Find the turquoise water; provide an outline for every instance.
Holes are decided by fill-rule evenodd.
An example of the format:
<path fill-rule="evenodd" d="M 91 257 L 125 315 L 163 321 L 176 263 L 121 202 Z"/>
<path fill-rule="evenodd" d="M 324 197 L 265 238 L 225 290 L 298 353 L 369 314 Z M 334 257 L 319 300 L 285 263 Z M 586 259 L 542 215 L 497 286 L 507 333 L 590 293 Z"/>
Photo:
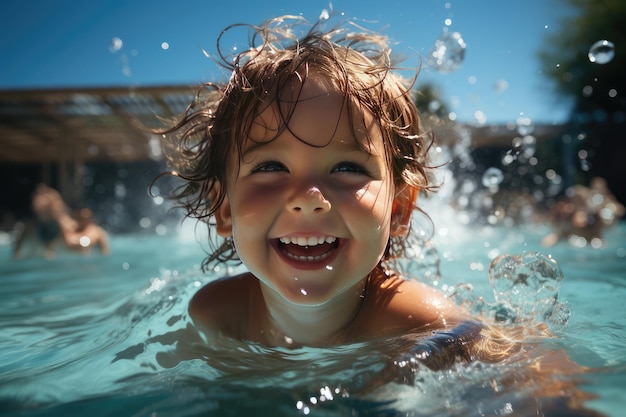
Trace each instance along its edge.
<path fill-rule="evenodd" d="M 219 346 L 205 346 L 190 324 L 185 310 L 190 298 L 200 286 L 226 271 L 210 275 L 200 273 L 199 264 L 204 255 L 199 244 L 191 237 L 143 236 L 113 236 L 111 256 L 62 254 L 49 261 L 41 259 L 11 260 L 9 245 L 0 245 L 0 414 L 14 416 L 144 416 L 313 415 L 334 416 L 357 415 L 475 416 L 482 415 L 537 415 L 538 404 L 528 384 L 504 387 L 505 376 L 516 370 L 515 363 L 457 365 L 445 372 L 420 369 L 408 376 L 392 364 L 415 340 L 408 337 L 323 349 L 272 349 L 228 340 Z M 541 345 L 549 349 L 562 350 L 590 371 L 579 377 L 578 389 L 598 397 L 585 403 L 588 408 L 612 417 L 624 415 L 623 388 L 626 384 L 626 335 L 624 308 L 626 297 L 626 225 L 622 224 L 607 232 L 605 248 L 575 248 L 565 243 L 545 250 L 538 244 L 547 230 L 543 227 L 461 229 L 439 229 L 435 241 L 439 255 L 439 275 L 431 275 L 430 282 L 447 292 L 461 282 L 472 284 L 471 296 L 494 301 L 488 276 L 489 260 L 501 254 L 540 251 L 556 260 L 565 274 L 558 299 L 572 311 L 567 326 Z M 541 405 L 543 415 L 562 415 L 563 403 L 547 401 Z M 594 415 L 581 412 L 568 415 Z"/>

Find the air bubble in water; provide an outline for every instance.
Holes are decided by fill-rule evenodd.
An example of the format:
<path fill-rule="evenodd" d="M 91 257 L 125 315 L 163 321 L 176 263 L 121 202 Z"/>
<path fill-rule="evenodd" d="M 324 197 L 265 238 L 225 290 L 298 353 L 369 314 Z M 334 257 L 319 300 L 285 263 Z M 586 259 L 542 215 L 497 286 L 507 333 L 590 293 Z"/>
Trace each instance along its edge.
<path fill-rule="evenodd" d="M 482 177 L 482 185 L 488 188 L 497 187 L 503 180 L 503 174 L 500 169 L 493 167 L 489 167 L 484 173 Z"/>
<path fill-rule="evenodd" d="M 564 327 L 569 317 L 569 309 L 564 305 L 558 302 L 558 293 L 564 277 L 562 272 L 555 260 L 537 252 L 530 252 L 520 256 L 502 255 L 493 260 L 489 269 L 489 278 L 496 301 L 503 310 L 508 310 L 508 317 L 513 316 L 513 321 L 534 321 Z"/>
<path fill-rule="evenodd" d="M 592 45 L 588 53 L 588 58 L 590 62 L 598 64 L 605 64 L 609 62 L 614 58 L 615 52 L 615 48 L 613 43 L 607 40 L 600 40 Z"/>
<path fill-rule="evenodd" d="M 465 53 L 466 45 L 459 32 L 452 32 L 444 31 L 436 41 L 427 58 L 427 64 L 439 72 L 446 73 L 453 72 L 459 69 L 463 62 Z"/>

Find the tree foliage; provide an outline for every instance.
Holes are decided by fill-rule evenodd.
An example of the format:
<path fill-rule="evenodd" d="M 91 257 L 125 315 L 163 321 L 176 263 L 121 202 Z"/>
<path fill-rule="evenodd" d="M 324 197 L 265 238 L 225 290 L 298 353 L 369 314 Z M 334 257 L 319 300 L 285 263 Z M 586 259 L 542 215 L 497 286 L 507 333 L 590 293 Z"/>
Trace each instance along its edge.
<path fill-rule="evenodd" d="M 583 153 L 575 151 L 572 144 L 563 144 L 562 153 L 576 158 L 569 164 L 578 168 L 577 176 L 588 180 L 595 175 L 606 178 L 610 188 L 622 202 L 626 202 L 626 165 L 623 160 L 626 155 L 626 0 L 551 0 L 562 2 L 564 16 L 559 30 L 547 38 L 539 54 L 544 73 L 553 80 L 558 93 L 573 101 L 571 121 L 572 130 L 570 136 Z M 614 45 L 614 57 L 607 63 L 592 62 L 589 57 L 590 49 L 597 41 L 608 40 Z"/>
<path fill-rule="evenodd" d="M 582 118 L 581 122 L 586 123 L 593 121 L 601 123 L 610 119 L 617 122 L 623 121 L 626 104 L 626 0 L 559 0 L 565 4 L 566 15 L 561 23 L 560 31 L 547 38 L 543 48 L 540 53 L 544 73 L 554 80 L 557 92 L 575 100 L 573 117 Z M 607 40 L 615 44 L 615 55 L 611 61 L 605 64 L 592 63 L 588 56 L 591 45 L 601 40 Z"/>

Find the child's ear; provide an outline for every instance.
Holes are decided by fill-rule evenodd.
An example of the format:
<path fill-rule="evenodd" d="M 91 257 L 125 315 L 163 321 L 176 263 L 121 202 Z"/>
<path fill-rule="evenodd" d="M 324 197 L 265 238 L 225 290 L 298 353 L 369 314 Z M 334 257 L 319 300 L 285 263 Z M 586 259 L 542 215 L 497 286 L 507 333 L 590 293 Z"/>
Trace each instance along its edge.
<path fill-rule="evenodd" d="M 418 190 L 414 187 L 404 184 L 396 192 L 394 199 L 392 208 L 390 234 L 394 237 L 405 237 L 408 233 L 412 213 L 414 209 L 418 194 Z"/>
<path fill-rule="evenodd" d="M 214 214 L 216 222 L 216 230 L 219 236 L 224 237 L 232 237 L 232 223 L 231 208 L 228 196 L 226 192 L 222 201 L 215 211 Z M 209 193 L 210 202 L 216 201 L 221 190 L 221 182 L 216 181 Z"/>

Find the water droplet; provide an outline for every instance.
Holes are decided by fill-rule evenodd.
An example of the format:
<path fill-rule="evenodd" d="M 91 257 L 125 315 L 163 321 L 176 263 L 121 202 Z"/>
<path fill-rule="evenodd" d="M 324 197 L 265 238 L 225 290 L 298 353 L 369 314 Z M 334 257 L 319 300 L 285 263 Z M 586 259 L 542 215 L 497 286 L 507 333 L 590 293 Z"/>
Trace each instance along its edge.
<path fill-rule="evenodd" d="M 615 54 L 615 48 L 613 43 L 607 40 L 600 40 L 592 45 L 588 53 L 588 58 L 590 62 L 598 64 L 606 64 L 614 58 Z"/>
<path fill-rule="evenodd" d="M 588 160 L 584 159 L 585 160 L 580 160 L 580 167 L 582 171 L 587 172 L 591 170 L 591 164 Z"/>
<path fill-rule="evenodd" d="M 507 90 L 509 86 L 508 82 L 506 80 L 502 79 L 497 79 L 494 85 L 494 91 L 497 93 L 501 93 Z"/>
<path fill-rule="evenodd" d="M 429 66 L 442 73 L 448 73 L 453 72 L 459 69 L 463 62 L 465 53 L 466 45 L 459 32 L 450 32 L 444 31 L 436 41 L 428 56 L 426 61 Z"/>
<path fill-rule="evenodd" d="M 109 48 L 109 49 L 111 53 L 115 53 L 119 51 L 123 46 L 123 42 L 119 37 L 116 37 L 112 38 Z"/>
<path fill-rule="evenodd" d="M 428 107 L 428 111 L 432 113 L 436 113 L 441 107 L 441 103 L 437 100 L 433 100 L 429 102 Z"/>
<path fill-rule="evenodd" d="M 503 174 L 500 169 L 493 167 L 489 167 L 484 173 L 482 177 L 482 182 L 483 186 L 490 188 L 499 186 L 503 180 Z"/>
<path fill-rule="evenodd" d="M 531 135 L 527 135 L 522 138 L 518 137 L 514 138 L 512 143 L 515 153 L 526 159 L 533 157 L 536 151 L 536 138 Z"/>
<path fill-rule="evenodd" d="M 534 127 L 531 118 L 523 116 L 522 116 L 517 119 L 516 124 L 517 132 L 521 135 L 525 136 L 530 134 L 534 131 Z"/>
<path fill-rule="evenodd" d="M 516 156 L 515 156 L 510 153 L 508 153 L 504 155 L 502 159 L 502 165 L 507 166 L 511 164 L 516 160 Z"/>
<path fill-rule="evenodd" d="M 487 119 L 486 115 L 481 111 L 479 110 L 474 113 L 474 117 L 477 124 L 482 125 L 486 124 L 487 120 Z"/>
<path fill-rule="evenodd" d="M 152 223 L 150 218 L 146 217 L 142 217 L 139 222 L 140 227 L 145 228 L 143 229 L 150 227 L 151 223 Z"/>

